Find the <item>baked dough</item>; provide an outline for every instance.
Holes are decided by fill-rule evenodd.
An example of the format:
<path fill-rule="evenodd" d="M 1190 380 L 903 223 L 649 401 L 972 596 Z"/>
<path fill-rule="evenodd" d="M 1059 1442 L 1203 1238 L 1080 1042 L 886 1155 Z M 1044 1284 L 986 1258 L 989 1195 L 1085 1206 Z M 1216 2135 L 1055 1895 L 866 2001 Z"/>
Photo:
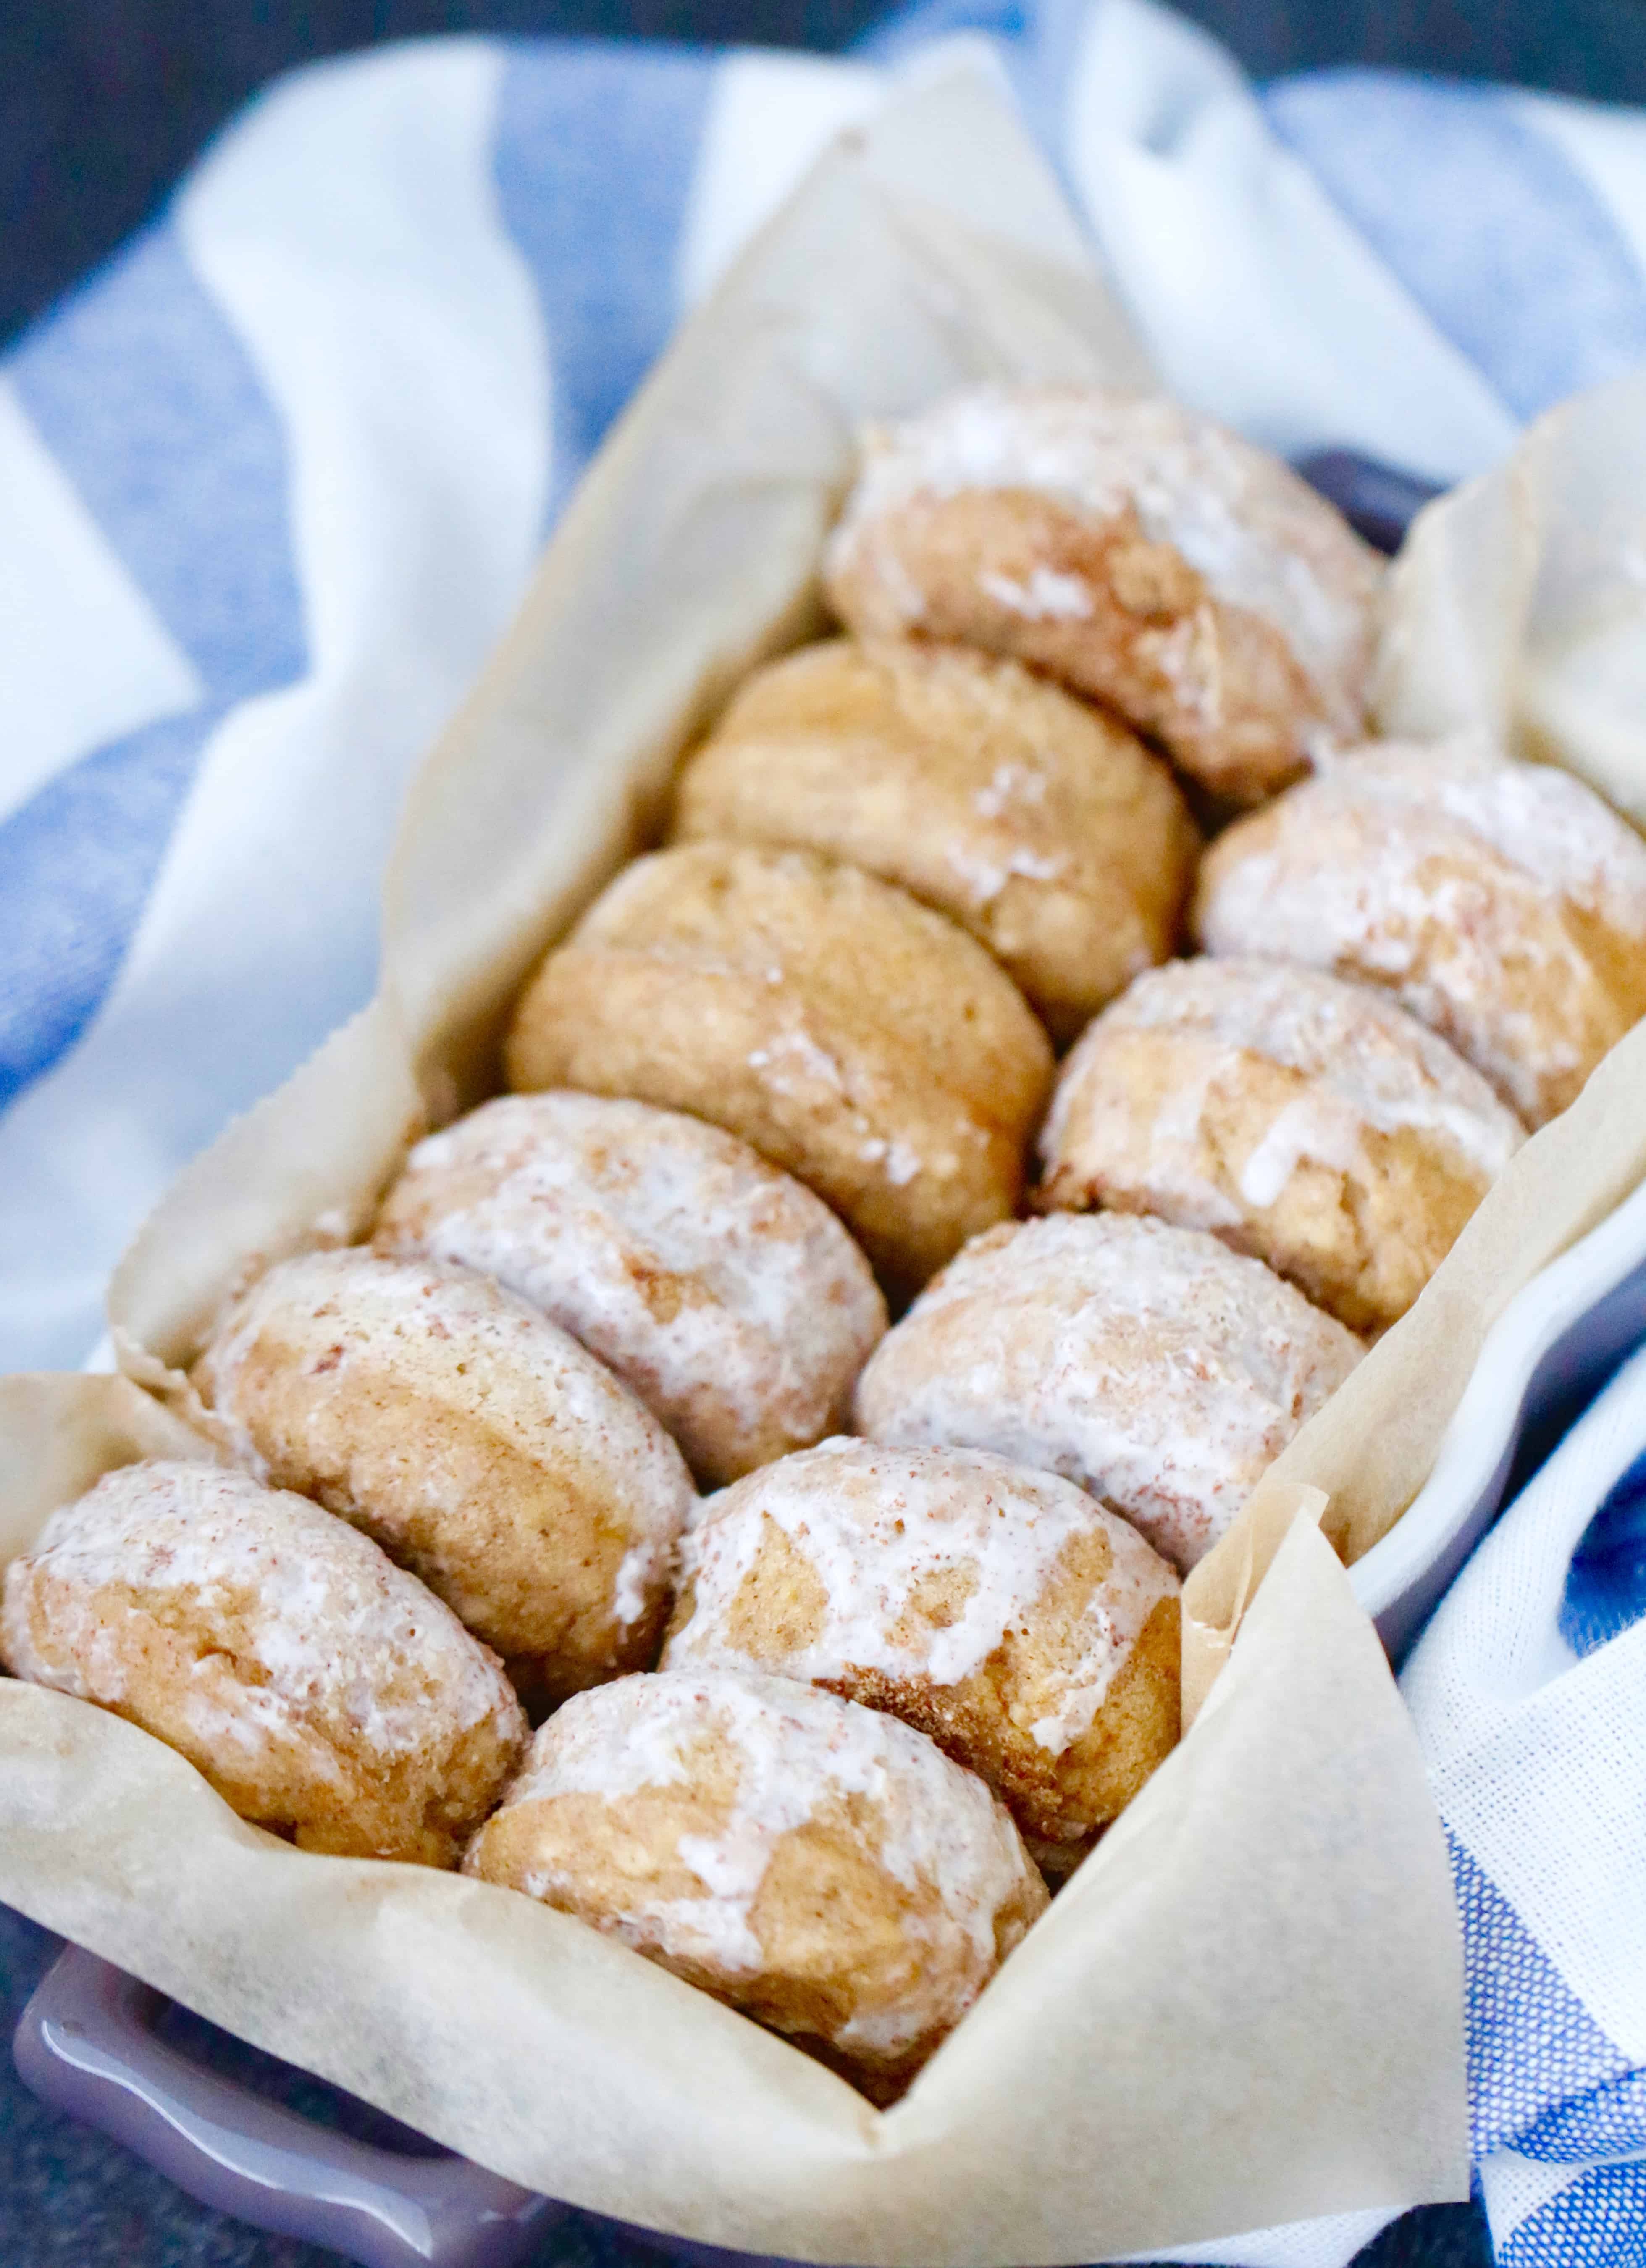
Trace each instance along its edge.
<path fill-rule="evenodd" d="M 1315 1302 L 1358 1331 L 1383 1329 L 1409 1307 L 1525 1135 L 1483 1078 L 1387 995 L 1312 969 L 1266 961 L 1197 959 L 1148 972 L 1095 1020 L 1067 1060 L 1040 1144 L 1045 1174 L 1038 1200 L 1047 1208 L 1112 1207 L 1209 1231 L 1289 1277 Z"/>
<path fill-rule="evenodd" d="M 459 1263 L 485 1273 L 532 1303 L 608 1365 L 673 1434 L 701 1481 L 717 1485 L 821 1437 L 844 1422 L 855 1375 L 886 1326 L 885 1306 L 864 1256 L 823 1202 L 734 1137 L 696 1118 L 626 1100 L 562 1091 L 495 1100 L 416 1147 L 378 1219 L 374 1248 L 386 1256 Z"/>
<path fill-rule="evenodd" d="M 226 1311 L 193 1373 L 223 1440 L 261 1479 L 306 1493 L 364 1530 L 448 1602 L 463 1622 L 503 1656 L 523 1691 L 552 1697 L 650 1663 L 668 1611 L 672 1551 L 695 1494 L 680 1451 L 645 1408 L 594 1358 L 526 1302 L 467 1269 L 387 1260 L 353 1249 L 304 1256 L 274 1266 Z"/>
<path fill-rule="evenodd" d="M 880 880 L 811 853 L 705 842 L 639 858 L 618 877 L 532 980 L 518 1006 L 504 1052 L 510 1084 L 519 1090 L 568 1086 L 688 1110 L 734 1132 L 831 1204 L 892 1284 L 918 1285 L 972 1233 L 1012 1212 L 1021 1190 L 1025 1150 L 1049 1091 L 1053 1065 L 1046 1035 L 1016 988 L 978 944 L 953 924 Z"/>
<path fill-rule="evenodd" d="M 1385 987 L 1486 1076 L 1503 1100 L 1534 1130 L 1569 1104 L 1607 1049 L 1646 1012 L 1646 843 L 1584 784 L 1556 768 L 1510 761 L 1473 740 L 1442 743 L 1370 743 L 1225 832 L 1203 863 L 1195 917 L 1196 935 L 1209 952 L 1293 960 Z"/>
<path fill-rule="evenodd" d="M 953 639 L 1023 659 L 1114 709 L 1216 796 L 1253 802 L 1301 773 L 1321 746 L 1358 735 L 1364 713 L 1382 564 L 1334 510 L 1276 458 L 1165 399 L 1068 387 L 1009 390 L 985 385 L 950 396 L 920 416 L 867 433 L 862 472 L 826 556 L 827 589 L 841 620 L 857 634 Z"/>
<path fill-rule="evenodd" d="M 894 1719 L 799 1683 L 720 1671 L 636 1676 L 577 1697 L 539 1731 L 520 1779 L 469 1850 L 464 1870 L 569 1911 L 819 2055 L 880 2102 L 898 2093 L 972 2003 L 1047 1903 L 1046 1890 L 1008 1815 L 979 1779 L 951 1763 L 930 1742 Z"/>
<path fill-rule="evenodd" d="M 906 888 L 966 928 L 1003 963 L 1057 1041 L 1065 1042 L 1135 975 L 1172 950 L 1199 838 L 1168 770 L 1123 725 L 1010 661 L 959 646 L 838 639 L 803 649 L 753 674 L 687 769 L 680 784 L 675 831 L 685 839 L 716 837 L 797 845 L 847 859 Z"/>
<path fill-rule="evenodd" d="M 884 1339 L 860 1379 L 855 1402 L 857 1431 L 884 1443 L 979 1447 L 1068 1477 L 1124 1513 L 1161 1554 L 1187 1573 L 1227 1529 L 1262 1472 L 1355 1366 L 1362 1343 L 1259 1262 L 1233 1253 L 1209 1233 L 1125 1214 L 1060 1214 L 994 1230 L 971 1242 Z"/>
<path fill-rule="evenodd" d="M 736 1668 L 811 1682 L 911 1723 L 987 1782 L 1009 1807 L 1032 1849 L 1062 1873 L 1133 1796 L 1175 1743 L 1180 1727 L 1179 1579 L 1135 1529 L 1071 1483 L 978 1451 L 896 1448 L 838 1439 L 769 1467 L 708 1500 L 683 1546 L 681 1587 L 664 1658 L 665 1668 Z"/>
<path fill-rule="evenodd" d="M 209 1462 L 140 1462 L 107 1474 L 86 1496 L 53 1513 L 34 1546 L 5 1571 L 0 1654 L 15 1675 L 107 1708 L 182 1753 L 239 1814 L 311 1850 L 450 1866 L 496 1800 L 527 1739 L 527 1723 L 499 1663 L 418 1580 L 395 1567 L 373 1543 L 307 1500 Z"/>

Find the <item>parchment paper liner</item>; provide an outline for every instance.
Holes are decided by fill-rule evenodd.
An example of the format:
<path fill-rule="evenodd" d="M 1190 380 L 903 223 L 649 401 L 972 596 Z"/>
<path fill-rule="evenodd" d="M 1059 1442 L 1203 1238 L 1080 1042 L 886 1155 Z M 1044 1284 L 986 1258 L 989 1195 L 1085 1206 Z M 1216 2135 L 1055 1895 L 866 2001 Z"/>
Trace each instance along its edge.
<path fill-rule="evenodd" d="M 0 1684 L 0 1896 L 263 2047 L 316 2071 L 518 2182 L 628 2220 L 721 2244 L 820 2261 L 902 2264 L 1081 2262 L 1303 2215 L 1464 2193 L 1458 1950 L 1446 1870 L 1410 1730 L 1372 1634 L 1325 1539 L 1304 1520 L 1284 1541 L 1203 1717 L 894 2110 L 882 2114 L 799 2052 L 584 1926 L 505 1890 L 425 1869 L 306 1855 L 238 1820 L 180 1757 L 118 1719 L 39 1688 Z M 27 1543 L 51 1498 L 85 1485 L 92 1465 L 165 1445 L 165 1412 L 123 1379 L 20 1380 L 0 1384 L 0 1438 L 7 1446 L 1 1554 Z"/>
<path fill-rule="evenodd" d="M 1489 1323 L 1522 1282 L 1617 1204 L 1646 1169 L 1646 1034 L 1635 1034 L 1510 1170 L 1416 1307 L 1280 1462 L 1189 1588 L 1193 1698 L 1228 1661 L 1187 1738 L 898 2108 L 884 2115 L 783 2043 L 562 1916 L 455 1876 L 305 1856 L 238 1822 L 179 1757 L 112 1717 L 33 1688 L 0 1686 L 0 1895 L 261 2045 L 322 2073 L 466 2154 L 559 2197 L 702 2241 L 821 2261 L 971 2268 L 1083 2261 L 1324 2213 L 1463 2195 L 1466 2164 L 1458 1945 L 1444 1851 L 1405 1713 L 1319 1519 L 1351 1557 L 1384 1533 L 1421 1485 Z M 178 1372 L 222 1295 L 269 1254 L 358 1232 L 414 1132 L 490 1090 L 499 1023 L 523 971 L 653 826 L 674 759 L 750 662 L 816 628 L 815 563 L 862 416 L 911 408 L 968 376 L 1147 378 L 1048 180 L 985 84 L 959 77 L 908 99 L 828 158 L 668 355 L 579 492 L 512 630 L 414 788 L 386 887 L 383 990 L 375 1004 L 184 1176 L 121 1263 L 110 1311 L 130 1374 L 183 1400 Z M 1547 562 L 1575 541 L 1558 468 L 1598 463 L 1607 427 L 1642 406 L 1626 387 L 1573 406 L 1533 479 L 1512 467 L 1427 515 L 1397 581 L 1379 697 L 1391 723 L 1525 722 L 1503 685 L 1543 685 L 1541 747 L 1599 774 L 1568 712 L 1557 751 L 1547 729 L 1571 593 Z M 197 1441 L 127 1380 L 15 1380 L 0 1388 L 0 1555 L 26 1543 L 49 1508 L 127 1456 Z M 1591 564 L 1610 636 L 1628 600 Z M 1437 639 L 1441 622 L 1475 624 L 1475 642 Z M 1568 612 L 1539 614 L 1544 582 Z"/>

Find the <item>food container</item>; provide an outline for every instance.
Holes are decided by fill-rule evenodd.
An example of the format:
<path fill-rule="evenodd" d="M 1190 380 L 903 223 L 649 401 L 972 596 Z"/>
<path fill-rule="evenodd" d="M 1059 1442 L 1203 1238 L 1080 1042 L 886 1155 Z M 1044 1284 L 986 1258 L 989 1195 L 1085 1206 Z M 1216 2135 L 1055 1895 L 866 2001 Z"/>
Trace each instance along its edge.
<path fill-rule="evenodd" d="M 19 2073 L 38 2095 L 121 2140 L 200 2200 L 263 2228 L 328 2247 L 366 2268 L 506 2268 L 540 2248 L 572 2210 L 449 2154 L 429 2154 L 320 2124 L 281 2102 L 265 2070 L 228 2074 L 215 2066 L 204 2028 L 195 2026 L 186 2046 L 159 2036 L 165 1999 L 88 1951 L 66 1948 L 25 2008 L 13 2043 Z M 1398 1662 L 1456 1569 L 1512 1491 L 1646 1331 L 1646 1189 L 1522 1289 L 1493 1329 L 1429 1481 L 1401 1522 L 1353 1569 L 1354 1587 Z M 682 2262 L 708 2263 L 710 2249 L 627 2232 Z"/>
<path fill-rule="evenodd" d="M 66 1956 L 26 2016 L 19 2051 L 33 2084 L 135 2140 L 217 2201 L 371 2260 L 502 2260 L 540 2234 L 551 2196 L 664 2233 L 682 2257 L 720 2249 L 885 2268 L 1015 2268 L 1196 2243 L 1278 2221 L 1467 2193 L 1460 1963 L 1448 1866 L 1415 1745 L 1356 1589 L 1400 1643 L 1500 1499 L 1519 1438 L 1635 1327 L 1646 1221 L 1630 1253 L 1601 1225 L 1646 1174 L 1645 1051 L 1631 1040 L 1510 1170 L 1422 1300 L 1282 1461 L 1186 1597 L 1203 1705 L 1193 1728 L 900 2104 L 881 2114 L 796 2051 L 567 1918 L 484 1883 L 297 1852 L 235 1819 L 182 1760 L 121 1720 L 38 1688 L 0 1685 L 0 1896 L 144 1984 Z M 413 1137 L 491 1091 L 501 1020 L 525 971 L 653 827 L 675 759 L 747 666 L 816 627 L 815 564 L 863 416 L 912 408 L 966 377 L 1147 379 L 1148 372 L 1047 178 L 988 86 L 968 76 L 927 86 L 835 149 L 680 336 L 569 509 L 517 622 L 414 788 L 386 888 L 383 990 L 369 1009 L 183 1175 L 117 1271 L 110 1309 L 125 1379 L 18 1380 L 0 1385 L 0 1553 L 112 1463 L 199 1445 L 165 1405 L 187 1403 L 181 1368 L 224 1293 L 261 1259 L 358 1233 Z M 384 2110 L 454 2154 L 415 2167 L 278 2122 L 155 2036 L 156 1992 Z M 1466 1421 L 1465 1388 L 1484 1340 L 1495 1418 L 1489 1448 Z M 1316 1520 L 1360 1563 L 1351 1584 Z"/>

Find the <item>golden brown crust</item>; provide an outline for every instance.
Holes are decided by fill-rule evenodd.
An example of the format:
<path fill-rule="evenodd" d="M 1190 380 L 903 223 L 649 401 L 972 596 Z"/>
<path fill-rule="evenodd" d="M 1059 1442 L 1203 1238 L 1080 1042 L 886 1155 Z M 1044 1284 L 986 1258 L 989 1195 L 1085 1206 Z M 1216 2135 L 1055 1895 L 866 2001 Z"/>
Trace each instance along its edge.
<path fill-rule="evenodd" d="M 1202 862 L 1194 918 L 1198 940 L 1216 956 L 1266 954 L 1385 988 L 1481 1071 L 1533 1130 L 1569 1106 L 1604 1054 L 1646 1012 L 1646 844 L 1583 783 L 1550 767 L 1509 762 L 1486 747 L 1461 740 L 1438 744 L 1368 743 L 1229 828 Z"/>
<path fill-rule="evenodd" d="M 154 1463 L 122 1468 L 54 1517 L 33 1550 L 12 1562 L 6 1573 L 0 1654 L 16 1675 L 107 1707 L 181 1752 L 238 1813 L 312 1850 L 449 1866 L 497 1798 L 526 1741 L 527 1725 L 496 1657 L 467 1633 L 448 1609 L 364 1536 L 306 1500 L 209 1464 Z"/>
<path fill-rule="evenodd" d="M 828 593 L 842 621 L 860 636 L 950 638 L 1020 659 L 1117 710 L 1218 798 L 1254 802 L 1302 773 L 1317 741 L 1354 736 L 1363 713 L 1380 565 L 1338 515 L 1275 458 L 1164 400 L 1073 388 L 983 388 L 951 396 L 921 416 L 869 434 L 864 470 L 827 556 Z"/>
<path fill-rule="evenodd" d="M 902 1725 L 800 1684 L 709 1671 L 631 1679 L 577 1698 L 541 1729 L 516 1786 L 470 1847 L 464 1870 L 574 1914 L 819 2055 L 879 2102 L 893 2099 L 952 2028 L 1047 1903 L 1045 1889 L 1007 1816 L 981 1784 Z"/>
<path fill-rule="evenodd" d="M 1187 1573 L 1224 1533 L 1268 1465 L 1347 1375 L 1364 1350 L 1360 1342 L 1259 1262 L 1232 1253 L 1209 1234 L 1141 1217 L 1055 1213 L 996 1228 L 969 1243 L 880 1343 L 857 1382 L 854 1419 L 860 1433 L 889 1445 L 975 1447 L 1074 1481 L 1122 1513 L 1164 1557 Z"/>
<path fill-rule="evenodd" d="M 896 601 L 896 584 L 848 567 L 834 573 L 829 591 L 837 612 L 859 636 L 885 637 L 901 632 L 967 644 L 1035 666 L 1090 698 L 1106 703 L 1164 746 L 1184 772 L 1219 798 L 1253 804 L 1306 771 L 1310 735 L 1326 724 L 1318 698 L 1277 631 L 1252 614 L 1213 599 L 1194 571 L 1170 547 L 1150 543 L 1131 511 L 1096 526 L 1031 490 L 979 491 L 913 503 L 876 531 L 878 545 L 926 595 L 918 620 L 908 622 Z M 1032 593 L 1036 572 L 1069 581 L 1083 594 L 1078 616 L 1027 612 L 1033 600 L 1002 600 L 1001 589 Z"/>
<path fill-rule="evenodd" d="M 525 1690 L 557 1696 L 646 1665 L 653 1657 L 667 1610 L 672 1546 L 694 1495 L 683 1459 L 655 1418 L 592 1357 L 525 1303 L 467 1270 L 394 1262 L 352 1250 L 281 1263 L 228 1310 L 195 1371 L 195 1381 L 238 1454 L 275 1485 L 299 1490 L 367 1531 L 503 1655 Z"/>
<path fill-rule="evenodd" d="M 665 1668 L 731 1667 L 810 1682 L 912 1724 L 995 1789 L 1032 1845 L 1055 1846 L 1066 1868 L 1137 1792 L 1179 1738 L 1178 1579 L 1128 1523 L 1071 1483 L 974 1451 L 902 1450 L 842 1439 L 781 1462 L 709 1500 L 683 1548 L 687 1576 L 665 1645 Z"/>
<path fill-rule="evenodd" d="M 752 676 L 682 775 L 675 827 L 680 839 L 721 838 L 794 845 L 848 860 L 902 887 L 967 930 L 1003 963 L 1057 1040 L 1065 1042 L 1138 971 L 1172 951 L 1199 837 L 1167 770 L 1126 728 L 1015 664 L 957 646 L 840 639 L 801 650 Z"/>
<path fill-rule="evenodd" d="M 672 1432 L 700 1478 L 718 1485 L 839 1428 L 860 1365 L 885 1328 L 885 1306 L 863 1256 L 829 1207 L 738 1139 L 702 1120 L 626 1100 L 567 1092 L 497 1098 L 417 1146 L 384 1204 L 373 1238 L 378 1251 L 473 1266 L 529 1300 L 613 1369 Z"/>
<path fill-rule="evenodd" d="M 1021 1190 L 1025 1148 L 1049 1089 L 1053 1062 L 1044 1033 L 1016 988 L 972 938 L 894 887 L 854 868 L 805 853 L 704 842 L 651 855 L 629 866 L 538 970 L 518 1005 L 504 1051 L 509 1082 L 518 1090 L 569 1086 L 687 1110 L 735 1133 L 829 1202 L 892 1283 L 917 1285 L 977 1229 L 1010 1215 Z"/>
<path fill-rule="evenodd" d="M 1263 1260 L 1354 1330 L 1378 1331 L 1396 1321 L 1415 1300 L 1524 1136 L 1483 1079 L 1384 994 L 1304 968 L 1252 961 L 1176 962 L 1143 978 L 1094 1022 L 1067 1061 L 1040 1144 L 1046 1171 L 1036 1198 L 1042 1210 L 1081 1211 L 1101 1205 L 1210 1231 L 1232 1248 Z"/>

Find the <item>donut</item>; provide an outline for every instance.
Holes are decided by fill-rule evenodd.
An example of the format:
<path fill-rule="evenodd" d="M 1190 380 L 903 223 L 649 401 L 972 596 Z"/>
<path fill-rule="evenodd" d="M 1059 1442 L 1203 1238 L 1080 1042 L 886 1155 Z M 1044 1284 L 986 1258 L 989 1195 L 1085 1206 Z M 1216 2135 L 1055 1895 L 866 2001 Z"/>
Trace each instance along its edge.
<path fill-rule="evenodd" d="M 466 1854 L 465 1873 L 521 1891 L 577 1917 L 814 2052 L 879 2102 L 894 2096 L 956 2023 L 1047 1904 L 1046 1889 L 1008 1815 L 981 1781 L 898 1720 L 801 1683 L 722 1670 L 633 1676 L 575 1697 L 539 1730 L 520 1777 Z"/>
<path fill-rule="evenodd" d="M 912 1724 L 985 1780 L 1011 1811 L 1030 1848 L 1063 1872 L 1134 1795 L 1175 1743 L 1180 1729 L 1178 1577 L 1130 1525 L 1071 1483 L 977 1451 L 895 1448 L 837 1439 L 769 1467 L 706 1501 L 683 1546 L 683 1581 L 662 1663 L 666 1669 L 746 1668 L 809 1682 Z"/>
<path fill-rule="evenodd" d="M 843 1425 L 856 1374 L 886 1326 L 885 1306 L 864 1256 L 826 1204 L 738 1139 L 704 1121 L 632 1101 L 561 1091 L 495 1100 L 416 1147 L 380 1211 L 373 1243 L 383 1256 L 458 1263 L 485 1273 L 537 1307 L 613 1369 L 675 1437 L 701 1482 L 719 1486 Z"/>
<path fill-rule="evenodd" d="M 687 1110 L 736 1134 L 830 1204 L 894 1288 L 921 1283 L 972 1233 L 1012 1213 L 1021 1191 L 1025 1152 L 1050 1088 L 1053 1062 L 1046 1035 L 1014 984 L 971 937 L 889 883 L 812 853 L 705 842 L 652 853 L 627 867 L 540 968 L 518 1003 L 504 1050 L 509 1084 L 521 1091 L 566 1086 Z"/>
<path fill-rule="evenodd" d="M 1319 747 L 1357 735 L 1364 715 L 1382 563 L 1334 509 L 1276 458 L 1172 401 L 1089 387 L 977 387 L 952 394 L 916 417 L 868 431 L 860 475 L 826 555 L 826 587 L 839 618 L 858 636 L 951 639 L 1019 659 L 1110 707 L 1163 747 L 1182 770 L 1219 799 L 1254 802 L 1304 771 Z"/>
<path fill-rule="evenodd" d="M 1095 1020 L 1067 1059 L 1039 1147 L 1045 1172 L 1037 1201 L 1047 1208 L 1078 1210 L 1104 1205 L 1212 1232 L 1235 1249 L 1260 1257 L 1356 1331 L 1382 1330 L 1409 1307 L 1525 1134 L 1483 1078 L 1388 995 L 1307 968 L 1266 961 L 1194 959 L 1148 972 Z"/>
<path fill-rule="evenodd" d="M 1224 1533 L 1262 1472 L 1349 1373 L 1363 1349 L 1354 1336 L 1258 1261 L 1233 1253 L 1209 1233 L 1131 1215 L 1056 1213 L 992 1231 L 969 1243 L 885 1336 L 861 1375 L 854 1403 L 857 1432 L 888 1445 L 977 1447 L 1069 1478 L 1121 1513 L 1179 1571 L 1187 1573 Z"/>
<path fill-rule="evenodd" d="M 304 1255 L 273 1266 L 225 1311 L 192 1373 L 220 1437 L 260 1479 L 306 1494 L 362 1528 L 421 1579 L 501 1656 L 525 1692 L 551 1698 L 650 1663 L 668 1611 L 673 1549 L 695 1494 L 680 1453 L 654 1418 L 599 1361 L 525 1301 L 467 1269 L 389 1260 L 355 1249 Z"/>
<path fill-rule="evenodd" d="M 1385 987 L 1478 1069 L 1530 1128 L 1543 1125 L 1575 1099 L 1602 1056 L 1646 1011 L 1646 843 L 1585 784 L 1559 769 L 1509 760 L 1473 740 L 1371 743 L 1350 752 L 1264 810 L 1239 820 L 1213 847 L 1202 866 L 1194 926 L 1209 953 L 1288 959 Z"/>
<path fill-rule="evenodd" d="M 15 1675 L 108 1708 L 182 1754 L 238 1814 L 312 1851 L 452 1866 L 496 1800 L 528 1739 L 528 1725 L 500 1664 L 417 1580 L 398 1569 L 371 1541 L 304 1498 L 211 1463 L 155 1460 L 111 1471 L 86 1495 L 53 1513 L 33 1549 L 8 1566 L 0 1610 L 0 1657 Z"/>
<path fill-rule="evenodd" d="M 902 887 L 965 928 L 1002 963 L 1057 1041 L 1065 1042 L 1135 974 L 1172 950 L 1199 838 L 1167 769 L 1124 726 L 1018 666 L 961 646 L 837 639 L 803 649 L 753 674 L 684 772 L 677 796 L 676 834 L 796 845 L 847 859 Z"/>

